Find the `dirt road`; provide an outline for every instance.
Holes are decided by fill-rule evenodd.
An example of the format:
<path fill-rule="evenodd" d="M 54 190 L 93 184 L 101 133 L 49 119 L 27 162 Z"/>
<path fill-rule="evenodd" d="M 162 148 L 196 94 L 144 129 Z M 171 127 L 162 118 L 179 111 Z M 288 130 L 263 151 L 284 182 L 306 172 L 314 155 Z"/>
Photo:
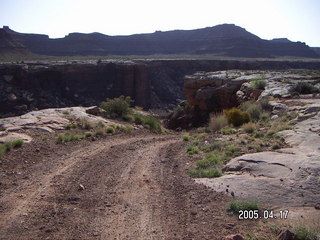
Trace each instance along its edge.
<path fill-rule="evenodd" d="M 9 153 L 0 163 L 1 170 L 0 187 L 0 239 L 147 239 L 222 239 L 225 235 L 240 231 L 244 227 L 233 217 L 227 216 L 225 212 L 225 204 L 228 198 L 222 194 L 216 193 L 201 185 L 196 184 L 186 173 L 185 145 L 180 136 L 169 135 L 163 136 L 143 133 L 134 135 L 116 135 L 94 141 L 85 140 L 80 142 L 58 145 L 53 142 L 45 143 L 39 139 L 33 144 Z M 79 186 L 83 185 L 84 189 Z"/>

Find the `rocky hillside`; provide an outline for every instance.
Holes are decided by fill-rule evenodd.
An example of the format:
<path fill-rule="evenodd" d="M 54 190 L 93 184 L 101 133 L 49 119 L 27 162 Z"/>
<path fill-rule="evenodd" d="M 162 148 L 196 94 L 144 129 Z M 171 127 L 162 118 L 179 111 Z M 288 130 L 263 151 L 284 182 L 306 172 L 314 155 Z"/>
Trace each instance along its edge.
<path fill-rule="evenodd" d="M 286 56 L 296 57 L 319 58 L 318 54 L 308 46 L 300 42 L 282 41 L 278 39 L 270 41 L 262 39 L 248 32 L 244 28 L 231 24 L 224 24 L 206 28 L 193 30 L 158 31 L 148 34 L 138 34 L 126 36 L 110 36 L 99 33 L 84 34 L 80 33 L 71 33 L 63 38 L 55 39 L 50 39 L 47 35 L 18 33 L 6 27 L 2 29 L 16 41 L 24 45 L 32 52 L 38 54 L 56 56 L 89 55 L 94 55 L 101 56 L 113 54 L 114 55 L 140 55 L 163 54 L 211 54 L 219 56 L 246 57 L 260 58 Z"/>

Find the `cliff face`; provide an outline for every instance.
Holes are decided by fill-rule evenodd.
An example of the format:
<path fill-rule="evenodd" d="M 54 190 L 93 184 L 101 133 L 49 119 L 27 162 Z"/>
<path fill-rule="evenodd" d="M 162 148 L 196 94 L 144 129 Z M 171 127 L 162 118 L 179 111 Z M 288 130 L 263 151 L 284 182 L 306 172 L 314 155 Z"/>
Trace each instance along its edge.
<path fill-rule="evenodd" d="M 92 63 L 66 64 L 45 64 L 41 65 L 25 64 L 8 64 L 0 66 L 0 114 L 4 115 L 8 114 L 11 115 L 23 113 L 30 110 L 54 107 L 61 107 L 79 105 L 85 106 L 99 104 L 108 97 L 110 98 L 122 95 L 130 96 L 135 100 L 135 104 L 146 108 L 150 107 L 150 84 L 146 74 L 144 65 L 131 62 L 109 62 L 100 64 Z"/>
<path fill-rule="evenodd" d="M 61 107 L 82 105 L 86 106 L 100 104 L 106 97 L 111 98 L 123 95 L 130 96 L 135 100 L 135 104 L 147 108 L 171 108 L 175 107 L 178 99 L 185 99 L 183 91 L 184 77 L 200 71 L 210 72 L 233 69 L 250 70 L 304 69 L 320 69 L 320 62 L 259 61 L 204 60 L 152 60 L 146 61 L 93 62 L 75 62 L 12 64 L 0 64 L 0 116 L 21 114 L 31 110 L 55 107 Z M 223 95 L 220 90 L 217 94 Z"/>
<path fill-rule="evenodd" d="M 91 55 L 103 56 L 112 54 L 115 55 L 141 55 L 164 54 L 210 54 L 220 56 L 261 58 L 283 56 L 303 57 L 316 58 L 320 56 L 308 46 L 300 42 L 295 42 L 274 40 L 272 41 L 260 39 L 260 38 L 240 27 L 232 24 L 225 24 L 207 28 L 191 30 L 178 30 L 162 32 L 158 31 L 154 33 L 146 34 L 138 34 L 126 36 L 110 36 L 98 33 L 85 34 L 79 33 L 72 33 L 63 38 L 55 39 L 50 39 L 47 35 L 33 34 L 24 34 L 13 31 L 9 28 L 3 29 L 11 38 L 27 47 L 32 52 L 38 54 L 56 56 Z"/>

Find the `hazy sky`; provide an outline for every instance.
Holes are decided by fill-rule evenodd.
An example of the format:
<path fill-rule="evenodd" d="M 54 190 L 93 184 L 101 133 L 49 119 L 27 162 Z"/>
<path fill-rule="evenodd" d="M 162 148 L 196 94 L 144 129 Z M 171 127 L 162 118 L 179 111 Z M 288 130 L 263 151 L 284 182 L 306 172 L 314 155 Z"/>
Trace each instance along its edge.
<path fill-rule="evenodd" d="M 286 37 L 293 41 L 302 41 L 311 46 L 320 46 L 320 0 L 190 0 L 161 0 L 157 1 L 147 0 L 21 0 L 0 0 L 0 25 L 7 25 L 15 31 L 27 33 L 39 33 L 46 34 L 53 38 L 63 37 L 71 32 L 81 32 L 85 33 L 100 32 L 109 35 L 125 35 L 137 33 L 149 33 L 158 30 L 192 29 L 213 26 L 224 23 L 233 23 L 264 39 Z"/>

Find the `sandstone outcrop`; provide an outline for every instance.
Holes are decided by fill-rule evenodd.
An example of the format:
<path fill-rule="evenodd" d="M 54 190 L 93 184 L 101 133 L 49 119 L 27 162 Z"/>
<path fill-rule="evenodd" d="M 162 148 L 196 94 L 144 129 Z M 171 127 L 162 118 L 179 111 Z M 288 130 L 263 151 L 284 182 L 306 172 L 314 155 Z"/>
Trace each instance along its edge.
<path fill-rule="evenodd" d="M 242 198 L 250 200 L 255 200 L 284 207 L 295 206 L 313 206 L 319 202 L 320 196 L 320 183 L 319 179 L 320 167 L 320 126 L 320 115 L 319 111 L 320 103 L 319 99 L 300 99 L 301 104 L 297 107 L 291 107 L 287 108 L 299 110 L 301 116 L 306 114 L 315 113 L 302 121 L 298 122 L 293 130 L 287 130 L 280 133 L 291 147 L 278 150 L 274 152 L 263 152 L 243 155 L 233 159 L 225 166 L 224 170 L 225 174 L 222 177 L 214 179 L 197 179 L 196 181 L 211 187 L 216 191 L 229 192 L 233 192 L 236 198 Z"/>
<path fill-rule="evenodd" d="M 208 72 L 210 73 L 200 72 L 196 73 L 193 75 L 185 77 L 184 88 L 184 93 L 189 103 L 190 104 L 203 111 L 211 112 L 212 111 L 221 111 L 235 106 L 238 104 L 236 96 L 236 92 L 240 89 L 241 85 L 247 80 L 240 79 L 239 81 L 236 77 L 234 80 L 233 76 L 228 75 L 233 73 L 231 72 L 220 71 L 222 72 Z"/>
<path fill-rule="evenodd" d="M 97 124 L 100 122 L 107 126 L 110 125 L 120 125 L 117 123 L 98 116 L 93 115 L 86 112 L 93 107 L 69 107 L 71 108 L 66 108 L 46 109 L 37 111 L 33 111 L 26 114 L 20 116 L 4 118 L 0 119 L 0 128 L 5 131 L 0 131 L 0 143 L 17 139 L 22 139 L 26 142 L 31 142 L 32 138 L 25 134 L 19 133 L 20 130 L 27 129 L 33 129 L 44 132 L 52 133 L 58 130 L 66 129 L 64 128 L 73 121 L 79 121 L 84 120 L 89 122 L 93 124 Z"/>

